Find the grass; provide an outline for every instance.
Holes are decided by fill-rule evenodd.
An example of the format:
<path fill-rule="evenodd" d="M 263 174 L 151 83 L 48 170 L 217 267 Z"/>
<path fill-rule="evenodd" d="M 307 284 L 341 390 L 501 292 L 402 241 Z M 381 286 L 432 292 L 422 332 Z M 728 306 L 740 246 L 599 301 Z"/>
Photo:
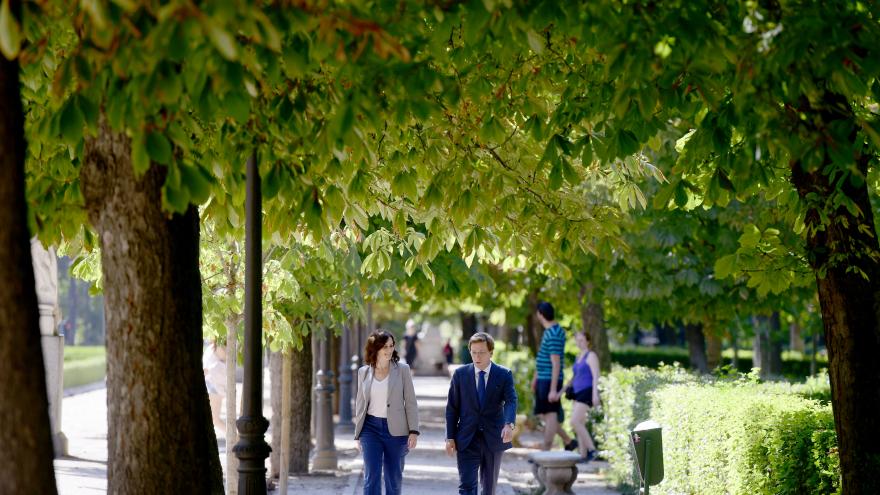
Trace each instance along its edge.
<path fill-rule="evenodd" d="M 84 385 L 100 381 L 104 379 L 106 372 L 106 351 L 104 346 L 67 346 L 64 350 L 64 361 L 63 368 L 64 380 L 63 384 L 65 389 Z"/>

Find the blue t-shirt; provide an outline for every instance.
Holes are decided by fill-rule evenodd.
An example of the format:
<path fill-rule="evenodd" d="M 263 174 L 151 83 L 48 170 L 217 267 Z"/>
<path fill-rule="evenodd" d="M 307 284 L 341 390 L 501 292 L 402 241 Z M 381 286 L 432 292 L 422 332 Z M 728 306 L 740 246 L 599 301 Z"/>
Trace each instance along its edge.
<path fill-rule="evenodd" d="M 560 355 L 559 380 L 563 380 L 563 359 L 566 336 L 565 330 L 560 327 L 558 323 L 545 330 L 537 356 L 536 365 L 538 380 L 552 380 L 552 366 L 551 355 Z"/>

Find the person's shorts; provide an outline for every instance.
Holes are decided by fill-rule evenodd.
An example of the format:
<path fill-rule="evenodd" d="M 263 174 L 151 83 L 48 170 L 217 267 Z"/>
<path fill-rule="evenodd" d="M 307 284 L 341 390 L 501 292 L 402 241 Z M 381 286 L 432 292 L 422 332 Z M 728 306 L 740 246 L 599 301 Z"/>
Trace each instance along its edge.
<path fill-rule="evenodd" d="M 592 397 L 593 387 L 588 387 L 575 393 L 574 401 L 583 403 L 591 407 L 593 406 Z"/>
<path fill-rule="evenodd" d="M 535 415 L 540 415 L 550 413 L 556 413 L 561 423 L 564 419 L 564 415 L 561 403 L 561 400 L 556 402 L 548 402 L 547 397 L 550 390 L 551 380 L 544 380 L 538 379 L 536 385 L 536 395 L 534 411 Z M 561 391 L 563 382 L 561 379 L 557 381 L 557 391 Z"/>

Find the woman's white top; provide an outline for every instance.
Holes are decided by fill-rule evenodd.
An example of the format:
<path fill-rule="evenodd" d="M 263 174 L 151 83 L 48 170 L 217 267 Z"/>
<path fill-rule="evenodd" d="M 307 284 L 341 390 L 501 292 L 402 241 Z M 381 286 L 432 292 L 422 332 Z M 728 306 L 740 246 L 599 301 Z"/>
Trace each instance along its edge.
<path fill-rule="evenodd" d="M 371 386 L 369 407 L 367 413 L 368 414 L 375 417 L 387 418 L 388 386 L 388 375 L 383 380 L 379 380 L 374 377 Z"/>

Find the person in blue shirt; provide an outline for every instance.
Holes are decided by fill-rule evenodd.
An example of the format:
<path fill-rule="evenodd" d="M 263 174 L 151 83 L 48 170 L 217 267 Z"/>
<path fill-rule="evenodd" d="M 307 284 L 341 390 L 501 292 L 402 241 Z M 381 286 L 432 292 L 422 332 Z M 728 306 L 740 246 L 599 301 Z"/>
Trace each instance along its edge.
<path fill-rule="evenodd" d="M 511 370 L 492 362 L 494 339 L 486 333 L 478 332 L 469 339 L 468 346 L 473 362 L 459 368 L 454 372 L 450 385 L 446 410 L 446 451 L 449 456 L 456 454 L 460 481 L 459 495 L 478 495 L 478 485 L 482 487 L 481 495 L 494 495 L 504 451 L 511 448 L 517 404 L 517 399 Z"/>
<path fill-rule="evenodd" d="M 577 437 L 582 462 L 588 462 L 596 458 L 597 454 L 595 445 L 586 427 L 586 418 L 590 408 L 598 406 L 600 401 L 598 389 L 599 373 L 599 361 L 597 355 L 590 348 L 591 337 L 589 333 L 579 331 L 574 335 L 580 352 L 573 365 L 573 376 L 569 383 L 564 387 L 567 391 L 569 385 L 574 393 L 574 402 L 572 409 L 571 425 Z"/>
<path fill-rule="evenodd" d="M 554 439 L 557 434 L 561 437 L 566 450 L 575 450 L 578 446 L 578 442 L 570 437 L 560 424 L 564 419 L 561 401 L 564 380 L 562 362 L 566 337 L 566 332 L 555 320 L 555 310 L 549 302 L 543 301 L 537 305 L 537 319 L 545 329 L 536 360 L 536 371 L 532 383 L 532 389 L 535 393 L 535 415 L 544 421 L 544 433 L 543 450 L 550 450 Z"/>

